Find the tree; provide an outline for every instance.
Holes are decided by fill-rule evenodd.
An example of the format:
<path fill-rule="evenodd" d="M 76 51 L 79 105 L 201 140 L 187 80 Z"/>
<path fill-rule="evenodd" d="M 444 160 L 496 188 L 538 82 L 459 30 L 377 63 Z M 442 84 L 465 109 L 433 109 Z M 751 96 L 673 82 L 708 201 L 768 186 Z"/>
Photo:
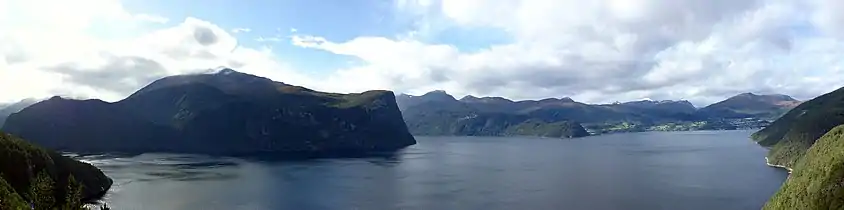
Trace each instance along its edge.
<path fill-rule="evenodd" d="M 41 171 L 31 182 L 28 194 L 29 199 L 33 206 L 35 210 L 51 210 L 55 203 L 54 190 L 53 192 L 55 183 L 46 171 Z"/>
<path fill-rule="evenodd" d="M 83 205 L 81 201 L 83 186 L 76 180 L 72 174 L 68 176 L 68 182 L 66 191 L 65 196 L 65 201 L 62 210 L 84 210 Z"/>
<path fill-rule="evenodd" d="M 15 191 L 4 179 L 0 175 L 0 209 L 7 210 L 5 209 L 12 210 L 24 210 L 29 208 L 25 201 Z"/>

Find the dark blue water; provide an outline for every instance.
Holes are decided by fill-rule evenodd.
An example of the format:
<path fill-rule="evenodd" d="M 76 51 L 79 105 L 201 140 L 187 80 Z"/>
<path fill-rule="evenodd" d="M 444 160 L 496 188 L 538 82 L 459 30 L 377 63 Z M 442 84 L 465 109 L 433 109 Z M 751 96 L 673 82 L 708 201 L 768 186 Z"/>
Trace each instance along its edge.
<path fill-rule="evenodd" d="M 114 190 L 105 199 L 115 209 L 191 210 L 278 209 L 306 210 L 315 209 L 566 209 L 600 210 L 605 209 L 758 209 L 776 191 L 787 176 L 786 171 L 765 166 L 765 150 L 748 139 L 750 131 L 723 131 L 719 132 L 666 132 L 619 134 L 567 140 L 532 138 L 425 137 L 418 137 L 419 143 L 394 157 L 297 161 L 274 161 L 164 154 L 146 154 L 138 156 L 118 158 L 102 156 L 90 156 L 85 158 L 101 168 L 115 180 Z"/>

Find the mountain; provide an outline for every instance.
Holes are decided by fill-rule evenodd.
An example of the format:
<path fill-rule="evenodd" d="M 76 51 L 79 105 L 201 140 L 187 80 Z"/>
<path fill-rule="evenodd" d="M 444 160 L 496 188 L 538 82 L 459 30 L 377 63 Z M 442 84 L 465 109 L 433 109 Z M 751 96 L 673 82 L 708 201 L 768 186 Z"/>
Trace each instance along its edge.
<path fill-rule="evenodd" d="M 39 100 L 29 98 L 31 99 L 25 99 L 15 103 L 9 104 L 4 106 L 0 104 L 0 128 L 2 128 L 7 117 L 12 114 L 18 112 L 27 107 L 38 102 Z"/>
<path fill-rule="evenodd" d="M 664 100 L 660 101 L 648 100 L 642 100 L 638 101 L 634 101 L 616 104 L 615 106 L 628 108 L 631 109 L 643 110 L 652 111 L 656 111 L 671 114 L 691 114 L 697 111 L 697 108 L 693 104 L 688 101 L 684 100 L 680 100 L 676 101 L 672 100 Z"/>
<path fill-rule="evenodd" d="M 80 207 L 82 201 L 90 201 L 98 199 L 105 194 L 112 184 L 112 180 L 95 167 L 87 163 L 80 162 L 34 145 L 22 139 L 0 132 L 0 157 L 4 160 L 0 162 L 0 209 L 30 209 L 28 203 L 34 203 L 37 208 L 54 206 L 52 207 L 69 206 Z"/>
<path fill-rule="evenodd" d="M 768 119 L 778 116 L 800 103 L 789 96 L 781 95 L 769 95 L 741 94 L 699 110 L 687 100 L 664 100 L 660 101 L 646 100 L 608 104 L 588 104 L 576 101 L 568 97 L 515 101 L 500 97 L 478 97 L 469 95 L 457 100 L 443 91 L 434 91 L 421 96 L 399 95 L 397 99 L 405 119 L 412 133 L 420 135 L 474 133 L 480 131 L 460 131 L 453 126 L 463 126 L 456 120 L 476 115 L 478 120 L 484 120 L 484 123 L 472 122 L 487 126 L 483 128 L 474 128 L 469 130 L 482 130 L 484 134 L 491 130 L 503 129 L 529 119 L 549 123 L 566 121 L 579 123 L 591 133 L 604 133 L 650 131 L 713 130 L 749 129 L 763 127 L 769 123 Z"/>
<path fill-rule="evenodd" d="M 396 102 L 400 110 L 403 111 L 411 107 L 416 106 L 420 104 L 432 102 L 445 103 L 453 103 L 457 100 L 452 96 L 441 90 L 435 90 L 420 96 L 414 96 L 405 94 L 401 94 L 396 97 Z"/>
<path fill-rule="evenodd" d="M 121 101 L 110 103 L 99 100 L 72 100 L 56 97 L 35 104 L 9 117 L 3 130 L 20 136 L 46 147 L 70 151 L 97 152 L 173 152 L 230 155 L 265 153 L 276 155 L 317 154 L 334 154 L 350 152 L 391 151 L 415 144 L 415 140 L 408 131 L 397 106 L 395 97 L 391 91 L 371 91 L 355 94 L 338 94 L 321 92 L 227 69 L 214 73 L 170 76 L 155 81 Z"/>
<path fill-rule="evenodd" d="M 503 135 L 514 136 L 533 136 L 559 138 L 572 138 L 589 136 L 589 133 L 580 124 L 569 121 L 549 122 L 534 120 L 527 120 L 520 123 L 508 127 Z"/>
<path fill-rule="evenodd" d="M 497 109 L 499 99 L 491 99 L 488 104 L 484 98 L 474 101 L 470 98 L 464 98 L 459 101 L 442 91 L 436 91 L 420 96 L 406 98 L 414 101 L 407 103 L 412 105 L 401 112 L 411 133 L 418 135 L 447 135 L 490 136 L 538 136 L 560 138 L 582 137 L 588 134 L 580 124 L 567 120 L 554 120 L 538 119 L 526 114 L 515 112 L 504 112 L 492 111 Z M 511 102 L 502 105 L 519 107 Z"/>
<path fill-rule="evenodd" d="M 538 100 L 513 101 L 502 97 L 477 97 L 469 95 L 457 100 L 442 91 L 438 91 L 419 96 L 405 96 L 403 104 L 414 104 L 402 110 L 411 132 L 428 134 L 431 132 L 415 132 L 422 128 L 414 126 L 431 127 L 444 123 L 451 123 L 452 118 L 471 116 L 467 113 L 481 116 L 480 120 L 487 116 L 495 116 L 496 121 L 503 122 L 507 125 L 514 125 L 529 119 L 538 120 L 544 122 L 559 122 L 564 121 L 581 123 L 596 130 L 604 130 L 626 123 L 641 125 L 643 131 L 646 126 L 677 122 L 692 122 L 698 119 L 694 118 L 695 107 L 687 101 L 641 101 L 617 104 L 595 105 L 578 102 L 570 98 L 549 98 Z M 437 95 L 436 100 L 429 95 Z M 511 116 L 504 119 L 500 116 Z M 497 127 L 506 127 L 504 124 Z M 450 127 L 445 125 L 442 129 Z"/>
<path fill-rule="evenodd" d="M 781 165 L 793 167 L 798 161 L 812 145 L 816 140 L 836 126 L 844 124 L 844 88 L 831 92 L 802 103 L 788 112 L 765 128 L 753 134 L 752 138 L 757 141 L 760 145 L 771 147 L 768 155 L 768 159 L 771 164 Z"/>
<path fill-rule="evenodd" d="M 781 116 L 789 110 L 800 104 L 801 102 L 789 96 L 777 94 L 767 95 L 759 95 L 751 93 L 743 93 L 729 98 L 723 101 L 715 103 L 700 109 L 697 114 L 710 118 L 746 118 L 750 117 L 768 119 L 775 119 Z"/>
<path fill-rule="evenodd" d="M 511 110 L 515 110 L 520 108 L 514 101 L 501 97 L 485 97 L 479 98 L 471 95 L 467 95 L 459 100 L 461 102 L 465 104 L 473 105 L 477 109 L 482 111 L 493 112 L 506 112 Z"/>
<path fill-rule="evenodd" d="M 796 209 L 800 210 L 804 209 L 808 210 L 819 209 L 844 209 L 844 184 L 841 183 L 844 178 L 844 125 L 840 125 L 825 134 L 814 143 L 805 154 L 805 156 L 797 161 L 794 165 L 793 172 L 785 182 L 780 189 L 766 204 L 763 209 Z"/>
<path fill-rule="evenodd" d="M 675 101 L 671 100 L 653 101 L 655 100 L 639 100 L 641 101 L 636 101 L 606 105 L 603 105 L 625 113 L 636 113 L 651 117 L 655 119 L 666 119 L 669 121 L 679 120 L 677 121 L 690 121 L 701 120 L 696 118 L 694 114 L 698 109 L 688 101 L 682 100 Z"/>

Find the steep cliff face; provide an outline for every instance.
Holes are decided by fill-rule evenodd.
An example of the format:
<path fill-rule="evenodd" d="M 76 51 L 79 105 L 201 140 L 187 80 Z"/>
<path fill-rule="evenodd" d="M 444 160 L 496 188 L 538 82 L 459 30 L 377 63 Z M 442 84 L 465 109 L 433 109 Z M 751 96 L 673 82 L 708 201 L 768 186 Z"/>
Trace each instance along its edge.
<path fill-rule="evenodd" d="M 79 101 L 56 98 L 37 104 L 9 117 L 5 130 L 49 147 L 74 151 L 122 151 L 133 152 L 156 151 L 233 155 L 256 153 L 295 153 L 396 150 L 416 143 L 414 139 L 407 130 L 392 92 L 386 91 L 372 91 L 356 94 L 343 94 L 325 93 L 286 84 L 228 69 L 212 74 L 183 75 L 163 78 L 145 87 L 123 100 L 113 103 L 108 103 L 96 100 Z M 53 132 L 48 133 L 42 132 L 45 126 Z"/>

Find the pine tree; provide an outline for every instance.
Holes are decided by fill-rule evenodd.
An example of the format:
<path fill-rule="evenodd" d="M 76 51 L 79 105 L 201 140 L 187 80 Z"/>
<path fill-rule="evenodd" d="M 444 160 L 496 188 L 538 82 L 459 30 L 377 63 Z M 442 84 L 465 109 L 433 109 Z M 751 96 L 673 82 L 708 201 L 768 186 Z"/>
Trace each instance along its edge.
<path fill-rule="evenodd" d="M 55 203 L 54 191 L 53 190 L 55 183 L 46 171 L 41 171 L 31 182 L 28 194 L 29 199 L 32 204 L 36 210 L 51 210 Z"/>
<path fill-rule="evenodd" d="M 81 201 L 83 186 L 79 183 L 77 181 L 72 174 L 68 176 L 68 183 L 66 192 L 65 201 L 62 210 L 84 210 L 83 205 Z"/>

